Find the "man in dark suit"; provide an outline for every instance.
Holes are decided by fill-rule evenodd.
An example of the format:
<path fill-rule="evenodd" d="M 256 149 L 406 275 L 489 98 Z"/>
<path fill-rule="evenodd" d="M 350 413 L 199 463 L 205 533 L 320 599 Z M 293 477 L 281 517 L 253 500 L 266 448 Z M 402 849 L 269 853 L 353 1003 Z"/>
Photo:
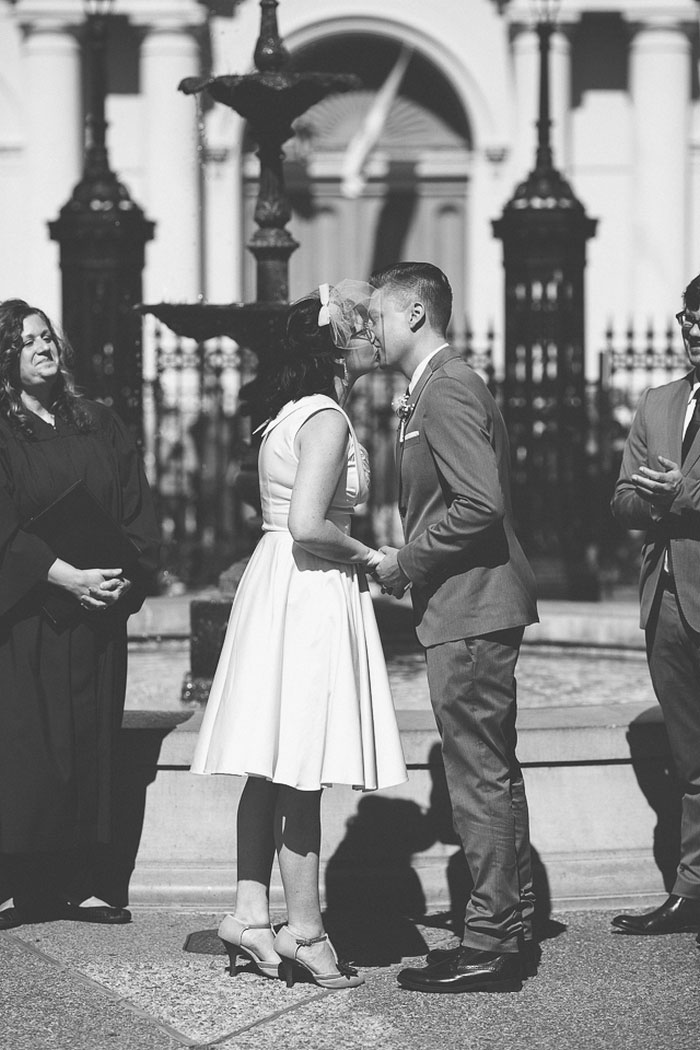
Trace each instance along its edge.
<path fill-rule="evenodd" d="M 640 577 L 641 626 L 645 631 L 648 664 L 654 690 L 663 712 L 672 756 L 683 787 L 680 863 L 672 893 L 659 908 L 641 915 L 620 914 L 611 921 L 623 933 L 648 935 L 700 930 L 700 435 L 700 274 L 692 280 L 683 293 L 684 308 L 677 316 L 691 370 L 684 378 L 644 392 L 639 403 L 626 444 L 612 503 L 613 515 L 628 528 L 646 530 Z"/>
<path fill-rule="evenodd" d="M 452 290 L 443 272 L 428 263 L 401 263 L 373 276 L 372 320 L 384 355 L 383 366 L 402 372 L 411 383 L 402 408 L 398 440 L 399 508 L 407 543 L 399 550 L 385 547 L 376 576 L 384 588 L 399 597 L 410 585 L 418 639 L 425 648 L 430 695 L 442 741 L 442 753 L 455 824 L 474 884 L 466 909 L 463 941 L 457 949 L 429 953 L 426 967 L 403 969 L 397 977 L 403 987 L 423 991 L 519 990 L 524 972 L 531 969 L 533 896 L 527 806 L 522 773 L 516 757 L 516 701 L 514 672 L 525 625 L 537 620 L 534 576 L 513 531 L 510 496 L 508 440 L 503 420 L 486 385 L 444 338 L 452 307 Z"/>

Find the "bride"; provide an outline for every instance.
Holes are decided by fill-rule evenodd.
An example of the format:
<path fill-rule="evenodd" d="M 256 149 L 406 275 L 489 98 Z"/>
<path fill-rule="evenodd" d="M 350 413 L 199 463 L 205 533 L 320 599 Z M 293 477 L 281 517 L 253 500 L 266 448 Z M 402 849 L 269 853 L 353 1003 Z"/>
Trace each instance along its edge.
<path fill-rule="evenodd" d="M 264 429 L 258 460 L 264 533 L 239 584 L 195 752 L 192 773 L 247 776 L 237 814 L 237 885 L 234 912 L 224 918 L 218 930 L 229 955 L 232 975 L 240 952 L 266 977 L 283 976 L 290 987 L 300 969 L 323 988 L 351 988 L 364 982 L 356 970 L 339 961 L 323 929 L 319 899 L 320 805 L 322 787 L 341 783 L 366 791 L 398 784 L 407 778 L 384 659 L 365 574 L 373 571 L 383 556 L 350 535 L 352 509 L 367 498 L 369 480 L 366 458 L 342 405 L 355 379 L 379 365 L 382 350 L 367 315 L 372 288 L 363 282 L 343 281 L 337 286 L 324 285 L 290 306 L 283 349 L 276 373 L 270 377 L 267 401 L 270 418 Z M 278 857 L 289 921 L 275 935 L 269 919 L 269 885 L 275 852 Z"/>

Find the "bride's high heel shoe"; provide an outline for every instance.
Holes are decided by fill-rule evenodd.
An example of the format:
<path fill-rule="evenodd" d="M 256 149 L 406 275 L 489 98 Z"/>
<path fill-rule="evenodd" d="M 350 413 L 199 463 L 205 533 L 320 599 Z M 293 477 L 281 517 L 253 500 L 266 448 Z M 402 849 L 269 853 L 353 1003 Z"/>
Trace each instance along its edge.
<path fill-rule="evenodd" d="M 292 987 L 295 980 L 295 967 L 299 967 L 308 973 L 316 984 L 327 989 L 343 989 L 354 988 L 364 983 L 364 978 L 359 975 L 356 969 L 339 960 L 333 946 L 325 933 L 313 938 L 302 938 L 286 925 L 279 930 L 274 941 L 274 948 L 282 958 L 281 972 L 288 988 Z M 335 969 L 324 972 L 315 968 L 309 959 L 300 958 L 300 953 L 306 948 L 323 941 L 327 942 L 335 963 Z"/>
<path fill-rule="evenodd" d="M 275 935 L 269 923 L 260 924 L 246 923 L 229 914 L 224 917 L 218 928 L 218 935 L 224 946 L 229 957 L 231 977 L 236 974 L 236 966 L 239 955 L 252 964 L 261 975 L 272 978 L 279 978 L 281 959 L 270 943 L 270 950 L 263 955 L 259 954 L 259 949 L 251 943 L 244 945 L 243 939 L 248 930 L 269 930 L 271 942 Z"/>

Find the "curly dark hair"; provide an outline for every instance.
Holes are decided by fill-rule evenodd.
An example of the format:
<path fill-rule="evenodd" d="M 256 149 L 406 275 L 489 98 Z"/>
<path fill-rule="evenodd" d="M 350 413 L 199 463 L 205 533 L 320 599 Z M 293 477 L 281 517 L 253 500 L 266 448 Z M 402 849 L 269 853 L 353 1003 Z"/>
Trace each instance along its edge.
<path fill-rule="evenodd" d="M 95 423 L 89 410 L 81 395 L 77 392 L 70 367 L 73 359 L 73 351 L 67 341 L 58 331 L 45 312 L 21 299 L 8 299 L 0 303 L 0 413 L 15 427 L 31 438 L 35 436 L 32 422 L 32 414 L 27 410 L 21 397 L 22 388 L 20 380 L 20 357 L 23 345 L 22 337 L 23 325 L 26 318 L 37 315 L 43 319 L 58 349 L 59 355 L 59 370 L 56 380 L 56 390 L 51 409 L 55 416 L 71 424 L 80 432 L 87 432 L 94 429 Z"/>
<path fill-rule="evenodd" d="M 337 374 L 337 363 L 342 353 L 333 343 L 330 325 L 318 326 L 318 318 L 320 305 L 318 293 L 311 293 L 290 305 L 288 315 L 280 362 L 264 376 L 264 401 L 269 417 L 274 418 L 285 403 L 316 393 L 325 394 L 337 400 L 334 380 Z"/>

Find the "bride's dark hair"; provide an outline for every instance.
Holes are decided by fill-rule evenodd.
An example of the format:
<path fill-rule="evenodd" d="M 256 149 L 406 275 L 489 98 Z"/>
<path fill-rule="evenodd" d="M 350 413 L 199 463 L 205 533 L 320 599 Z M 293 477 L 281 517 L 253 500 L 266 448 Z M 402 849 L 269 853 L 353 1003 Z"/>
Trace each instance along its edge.
<path fill-rule="evenodd" d="M 23 343 L 22 336 L 24 319 L 36 315 L 42 318 L 58 349 L 59 355 L 59 372 L 57 376 L 54 401 L 51 407 L 56 416 L 73 425 L 80 432 L 87 432 L 95 429 L 95 423 L 82 397 L 76 390 L 71 370 L 73 350 L 43 310 L 20 299 L 8 299 L 0 303 L 0 412 L 11 424 L 30 438 L 34 436 L 32 417 L 21 399 L 20 359 Z"/>
<path fill-rule="evenodd" d="M 266 373 L 264 399 L 267 412 L 271 418 L 275 417 L 283 405 L 290 401 L 315 393 L 325 394 L 337 400 L 334 379 L 337 373 L 337 361 L 342 352 L 333 344 L 330 324 L 318 326 L 320 303 L 318 294 L 312 294 L 293 303 L 289 309 L 280 360 Z"/>

